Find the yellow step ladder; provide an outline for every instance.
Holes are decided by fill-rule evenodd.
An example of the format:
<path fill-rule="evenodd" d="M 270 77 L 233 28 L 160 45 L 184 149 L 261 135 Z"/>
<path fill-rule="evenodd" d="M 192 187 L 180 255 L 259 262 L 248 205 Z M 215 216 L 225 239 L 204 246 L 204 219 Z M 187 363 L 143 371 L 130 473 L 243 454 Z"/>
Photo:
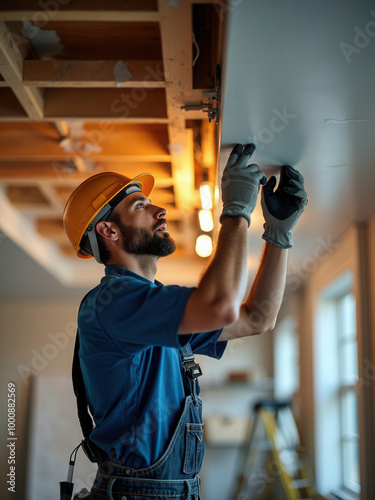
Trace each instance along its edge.
<path fill-rule="evenodd" d="M 255 416 L 249 430 L 249 438 L 245 446 L 241 473 L 238 478 L 235 494 L 232 500 L 279 500 L 283 498 L 287 500 L 316 500 L 316 495 L 311 473 L 304 450 L 301 446 L 299 435 L 290 404 L 289 402 L 285 402 L 273 400 L 265 400 L 257 403 L 254 407 Z"/>

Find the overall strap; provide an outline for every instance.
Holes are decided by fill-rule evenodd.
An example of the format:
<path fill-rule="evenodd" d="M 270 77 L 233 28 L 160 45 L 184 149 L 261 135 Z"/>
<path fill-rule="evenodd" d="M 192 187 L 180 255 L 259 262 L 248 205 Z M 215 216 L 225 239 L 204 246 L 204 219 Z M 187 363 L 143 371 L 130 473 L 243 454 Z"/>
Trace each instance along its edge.
<path fill-rule="evenodd" d="M 88 405 L 83 377 L 80 363 L 79 354 L 80 344 L 78 327 L 77 329 L 72 368 L 72 378 L 74 393 L 76 397 L 77 411 L 79 421 L 84 439 L 81 443 L 83 450 L 90 461 L 94 463 L 97 463 L 108 458 L 107 454 L 91 441 L 89 437 L 94 427 L 92 419 L 88 411 Z M 88 292 L 82 300 L 79 307 L 79 312 L 83 304 L 90 292 Z"/>
<path fill-rule="evenodd" d="M 180 349 L 180 353 L 185 371 L 186 375 L 191 379 L 195 379 L 202 375 L 202 371 L 199 364 L 195 362 L 195 357 L 192 351 L 190 343 L 188 343 Z"/>
<path fill-rule="evenodd" d="M 202 371 L 198 363 L 195 362 L 195 358 L 191 348 L 190 342 L 179 351 L 181 356 L 184 370 L 183 381 L 186 396 L 191 396 L 194 404 L 197 404 L 197 399 L 198 395 L 197 388 L 197 378 L 202 375 Z"/>

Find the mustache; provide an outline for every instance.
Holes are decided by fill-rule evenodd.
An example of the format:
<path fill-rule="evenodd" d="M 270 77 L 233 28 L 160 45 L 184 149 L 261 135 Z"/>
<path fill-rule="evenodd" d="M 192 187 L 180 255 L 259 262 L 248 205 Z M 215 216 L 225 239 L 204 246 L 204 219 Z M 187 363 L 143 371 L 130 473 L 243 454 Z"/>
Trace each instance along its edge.
<path fill-rule="evenodd" d="M 167 224 L 167 220 L 165 219 L 159 219 L 158 224 L 157 222 L 153 228 L 155 230 L 156 230 L 160 227 L 165 224 Z"/>

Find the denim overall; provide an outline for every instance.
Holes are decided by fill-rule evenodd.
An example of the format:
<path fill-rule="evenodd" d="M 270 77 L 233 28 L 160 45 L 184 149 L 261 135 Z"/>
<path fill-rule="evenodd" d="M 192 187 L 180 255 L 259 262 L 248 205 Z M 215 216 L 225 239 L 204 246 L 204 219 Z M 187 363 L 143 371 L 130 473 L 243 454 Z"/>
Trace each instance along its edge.
<path fill-rule="evenodd" d="M 91 490 L 89 500 L 162 500 L 168 499 L 191 500 L 200 500 L 200 479 L 198 475 L 201 468 L 204 452 L 202 412 L 202 401 L 197 394 L 197 384 L 196 379 L 201 373 L 199 366 L 194 361 L 194 357 L 189 344 L 180 351 L 185 371 L 184 382 L 186 397 L 183 411 L 173 435 L 164 454 L 151 466 L 141 469 L 134 469 L 107 461 L 100 463 L 95 481 Z"/>

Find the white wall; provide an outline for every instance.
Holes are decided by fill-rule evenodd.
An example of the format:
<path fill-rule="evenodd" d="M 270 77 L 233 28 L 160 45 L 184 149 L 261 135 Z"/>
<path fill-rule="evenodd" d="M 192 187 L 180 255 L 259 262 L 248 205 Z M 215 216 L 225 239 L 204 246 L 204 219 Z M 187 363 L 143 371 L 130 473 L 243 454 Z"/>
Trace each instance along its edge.
<path fill-rule="evenodd" d="M 314 374 L 319 368 L 319 363 L 315 334 L 317 326 L 316 308 L 318 296 L 326 286 L 348 271 L 353 272 L 353 291 L 356 298 L 359 380 L 360 388 L 358 392 L 359 402 L 359 424 L 360 430 L 362 499 L 371 499 L 374 489 L 372 472 L 374 452 L 373 429 L 371 406 L 374 396 L 374 378 L 370 379 L 374 373 L 375 361 L 374 353 L 371 347 L 374 343 L 375 333 L 374 327 L 373 296 L 368 295 L 370 289 L 374 295 L 375 237 L 374 216 L 367 224 L 359 225 L 353 224 L 327 254 L 320 258 L 307 280 L 303 296 L 299 334 L 300 346 L 300 370 L 301 388 L 300 392 L 301 410 L 302 438 L 314 463 L 318 462 L 320 457 L 317 448 L 322 437 L 319 425 L 319 412 L 316 388 L 314 384 Z M 372 314 L 372 331 L 369 320 L 369 310 Z"/>
<path fill-rule="evenodd" d="M 0 433 L 4 444 L 7 430 L 7 416 L 5 411 L 7 396 L 7 382 L 15 382 L 16 386 L 16 494 L 10 493 L 4 487 L 7 480 L 6 475 L 9 471 L 8 458 L 8 451 L 5 444 L 0 452 L 0 462 L 3 479 L 1 485 L 1 497 L 19 500 L 26 500 L 25 492 L 26 458 L 30 412 L 30 387 L 26 373 L 44 374 L 58 370 L 70 377 L 71 364 L 74 342 L 76 315 L 79 301 L 70 299 L 68 300 L 19 301 L 3 302 L 0 306 L 0 348 L 1 356 L 0 371 L 1 387 L 0 391 L 3 410 L 0 414 Z M 61 471 L 61 480 L 65 480 L 67 468 Z M 64 463 L 68 464 L 69 456 L 64 456 Z M 75 421 L 71 424 L 76 427 L 79 423 Z M 72 447 L 76 444 L 72 440 Z"/>

